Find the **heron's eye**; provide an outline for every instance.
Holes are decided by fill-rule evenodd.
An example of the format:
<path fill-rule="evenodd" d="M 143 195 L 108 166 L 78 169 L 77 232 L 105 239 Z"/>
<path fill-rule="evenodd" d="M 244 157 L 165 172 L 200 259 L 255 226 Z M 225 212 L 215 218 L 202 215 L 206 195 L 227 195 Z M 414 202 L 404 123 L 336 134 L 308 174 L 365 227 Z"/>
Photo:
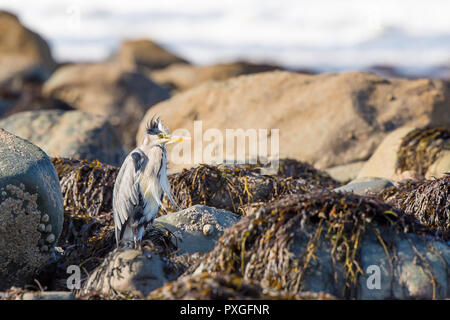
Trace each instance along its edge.
<path fill-rule="evenodd" d="M 161 138 L 165 138 L 165 134 L 164 133 L 160 133 L 159 135 L 158 133 L 158 138 L 163 139 Z"/>

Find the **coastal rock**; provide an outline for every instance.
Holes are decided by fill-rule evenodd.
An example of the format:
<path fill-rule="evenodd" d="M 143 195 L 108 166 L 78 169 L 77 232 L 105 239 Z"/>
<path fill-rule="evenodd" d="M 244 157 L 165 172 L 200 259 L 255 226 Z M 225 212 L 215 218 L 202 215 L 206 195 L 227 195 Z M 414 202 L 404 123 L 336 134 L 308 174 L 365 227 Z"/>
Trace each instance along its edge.
<path fill-rule="evenodd" d="M 137 40 L 127 40 L 122 43 L 118 53 L 118 59 L 122 68 L 127 69 L 133 69 L 147 71 L 164 68 L 175 63 L 187 63 L 187 61 L 166 50 L 166 49 L 153 41 L 146 39 L 139 39 Z"/>
<path fill-rule="evenodd" d="M 307 180 L 300 178 L 286 178 L 275 176 L 261 174 L 259 167 L 239 166 L 234 166 L 222 164 L 217 166 L 209 165 L 200 165 L 169 176 L 169 181 L 175 198 L 182 208 L 188 208 L 194 205 L 199 204 L 226 210 L 241 215 L 245 212 L 246 206 L 252 203 L 264 202 L 281 197 L 282 195 L 294 193 L 303 193 L 323 188 L 318 185 L 323 177 L 327 187 L 332 179 L 325 175 L 323 176 L 319 175 L 314 176 L 304 172 L 305 176 L 316 183 L 311 183 Z M 171 211 L 177 210 L 165 198 L 164 202 Z M 300 175 L 300 169 L 295 173 Z"/>
<path fill-rule="evenodd" d="M 365 161 L 358 161 L 356 162 L 355 162 L 326 169 L 327 170 L 323 170 L 328 174 L 334 179 L 340 182 L 346 183 L 357 178 L 359 172 L 365 164 Z"/>
<path fill-rule="evenodd" d="M 160 224 L 172 232 L 178 239 L 178 249 L 180 254 L 187 253 L 193 253 L 197 252 L 204 253 L 209 252 L 215 245 L 218 239 L 223 233 L 225 229 L 231 227 L 240 217 L 228 211 L 201 205 L 196 205 L 181 211 L 173 212 L 155 219 L 154 224 L 156 225 Z"/>
<path fill-rule="evenodd" d="M 372 195 L 377 194 L 381 192 L 385 189 L 394 186 L 392 182 L 386 179 L 372 178 L 373 179 L 363 179 L 359 180 L 357 179 L 339 188 L 333 189 L 333 191 L 340 192 L 349 192 L 360 195 Z M 366 180 L 362 182 L 361 180 Z"/>
<path fill-rule="evenodd" d="M 176 91 L 184 91 L 207 81 L 219 81 L 224 80 L 241 75 L 278 70 L 282 68 L 276 66 L 264 64 L 257 64 L 245 62 L 235 62 L 233 63 L 225 63 L 206 66 L 196 66 L 188 64 L 180 64 L 182 63 L 173 64 L 164 69 L 152 71 L 150 75 L 153 80 L 165 87 L 171 88 Z"/>
<path fill-rule="evenodd" d="M 404 127 L 396 130 L 387 136 L 379 146 L 375 152 L 360 171 L 357 177 L 379 177 L 397 181 L 407 178 L 415 179 L 420 178 L 443 177 L 446 172 L 450 172 L 449 150 L 450 146 L 450 129 L 447 127 L 435 127 L 413 128 Z"/>
<path fill-rule="evenodd" d="M 0 61 L 4 60 L 9 62 L 9 67 L 6 69 L 2 68 L 0 72 L 0 79 L 7 77 L 11 77 L 16 72 L 11 72 L 15 68 L 19 73 L 33 65 L 42 67 L 43 77 L 46 78 L 57 66 L 52 56 L 48 45 L 41 36 L 25 27 L 14 14 L 0 10 L 0 33 L 2 36 L 0 39 Z M 7 65 L 1 62 L 0 65 Z M 2 73 L 5 69 L 5 74 Z"/>
<path fill-rule="evenodd" d="M 377 199 L 350 194 L 322 191 L 303 194 L 289 195 L 279 200 L 264 204 L 256 211 L 246 216 L 225 232 L 214 249 L 208 253 L 186 272 L 186 274 L 199 274 L 205 272 L 224 272 L 236 274 L 244 279 L 256 281 L 264 288 L 284 291 L 290 294 L 296 294 L 305 291 L 328 293 L 338 298 L 397 299 L 434 298 L 441 299 L 449 297 L 448 268 L 450 257 L 450 246 L 440 238 L 433 238 L 427 230 L 418 224 L 409 216 Z M 380 294 L 373 293 L 372 286 L 367 284 L 373 271 L 371 266 L 382 269 L 379 273 L 382 290 Z"/>
<path fill-rule="evenodd" d="M 128 250 L 116 249 L 107 256 L 102 264 L 89 276 L 80 293 L 82 295 L 87 295 L 92 292 L 96 292 L 104 296 L 111 298 L 117 297 L 134 298 L 142 298 L 148 295 L 152 291 L 164 285 L 165 282 L 175 280 L 184 270 L 183 266 L 160 253 L 145 249 L 141 250 Z"/>
<path fill-rule="evenodd" d="M 43 96 L 41 92 L 41 84 L 25 77 L 20 80 L 22 81 L 10 83 L 12 84 L 0 84 L 0 118 L 5 118 L 13 114 L 25 111 L 45 110 L 52 109 L 62 110 L 67 111 L 75 109 L 59 99 L 50 98 Z"/>
<path fill-rule="evenodd" d="M 176 95 L 170 99 L 154 106 L 146 115 L 141 123 L 136 141 L 141 141 L 147 122 L 154 114 L 158 114 L 171 131 L 182 128 L 193 136 L 194 120 L 202 120 L 203 133 L 210 128 L 217 128 L 226 138 L 226 129 L 279 129 L 279 158 L 292 158 L 307 162 L 320 169 L 367 160 L 388 133 L 401 126 L 450 125 L 450 92 L 446 82 L 439 80 L 421 79 L 413 80 L 397 78 L 383 78 L 371 73 L 361 72 L 309 75 L 280 71 L 275 71 L 242 76 L 219 82 L 209 82 Z M 188 160 L 184 167 L 194 166 L 193 158 Z M 224 158 L 229 158 L 235 159 L 235 154 L 224 154 Z M 249 158 L 257 158 L 253 153 Z"/>
<path fill-rule="evenodd" d="M 77 64 L 69 65 L 59 68 L 44 85 L 43 91 L 46 96 L 60 99 L 80 110 L 94 114 L 105 116 L 116 129 L 126 150 L 134 149 L 137 129 L 145 113 L 152 105 L 170 97 L 169 92 L 152 81 L 142 73 L 122 70 L 119 66 L 111 63 L 101 63 L 99 64 Z"/>
<path fill-rule="evenodd" d="M 13 285 L 24 285 L 36 275 L 45 264 L 49 256 L 49 252 L 58 240 L 63 226 L 63 202 L 58 178 L 55 169 L 47 155 L 36 146 L 0 128 L 0 291 Z"/>
<path fill-rule="evenodd" d="M 36 144 L 52 157 L 63 157 L 80 159 L 95 160 L 114 165 L 120 165 L 126 156 L 118 137 L 114 129 L 104 117 L 78 111 L 44 110 L 42 111 L 29 111 L 15 114 L 5 119 L 0 120 L 0 126 L 13 133 Z"/>

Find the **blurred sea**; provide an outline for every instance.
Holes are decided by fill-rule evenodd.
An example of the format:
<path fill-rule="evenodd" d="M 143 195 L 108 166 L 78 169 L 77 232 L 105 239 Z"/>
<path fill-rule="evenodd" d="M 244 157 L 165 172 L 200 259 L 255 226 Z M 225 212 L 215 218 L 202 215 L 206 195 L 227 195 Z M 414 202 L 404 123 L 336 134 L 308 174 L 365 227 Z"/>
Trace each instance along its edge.
<path fill-rule="evenodd" d="M 0 0 L 0 7 L 17 13 L 24 24 L 40 33 L 51 45 L 55 58 L 60 61 L 91 61 L 105 59 L 113 53 L 123 39 L 147 37 L 155 40 L 181 56 L 197 64 L 205 64 L 242 59 L 258 62 L 270 62 L 293 68 L 302 68 L 320 71 L 331 71 L 366 70 L 374 66 L 394 66 L 404 75 L 417 75 L 448 76 L 450 72 L 450 0 L 339 0 L 319 0 L 311 1 L 289 0 L 223 0 L 219 1 L 203 0 L 181 0 L 115 1 L 108 0 L 82 1 L 50 0 Z"/>

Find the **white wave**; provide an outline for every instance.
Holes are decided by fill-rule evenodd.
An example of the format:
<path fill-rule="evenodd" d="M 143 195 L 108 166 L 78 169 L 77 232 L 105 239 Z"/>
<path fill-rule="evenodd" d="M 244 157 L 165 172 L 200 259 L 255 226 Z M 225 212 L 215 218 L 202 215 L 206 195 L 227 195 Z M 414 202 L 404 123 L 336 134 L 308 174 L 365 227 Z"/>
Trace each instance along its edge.
<path fill-rule="evenodd" d="M 102 60 L 115 50 L 123 39 L 145 37 L 158 41 L 194 63 L 204 64 L 241 58 L 256 61 L 270 61 L 293 67 L 303 67 L 321 70 L 361 69 L 371 65 L 393 65 L 405 68 L 429 68 L 450 63 L 450 0 L 379 0 L 375 1 L 345 0 L 321 0 L 309 1 L 287 0 L 274 1 L 262 0 L 188 0 L 113 1 L 109 0 L 86 1 L 48 0 L 35 1 L 19 0 L 0 3 L 0 7 L 16 12 L 25 24 L 42 34 L 51 44 L 55 57 L 60 60 Z"/>

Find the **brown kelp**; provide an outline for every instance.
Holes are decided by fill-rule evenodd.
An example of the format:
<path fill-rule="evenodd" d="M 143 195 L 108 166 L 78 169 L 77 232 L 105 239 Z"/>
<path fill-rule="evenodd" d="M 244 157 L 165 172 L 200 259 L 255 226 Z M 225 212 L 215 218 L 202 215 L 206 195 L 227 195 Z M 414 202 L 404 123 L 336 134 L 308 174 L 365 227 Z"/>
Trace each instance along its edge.
<path fill-rule="evenodd" d="M 339 297 L 349 298 L 354 297 L 359 275 L 363 273 L 360 266 L 359 255 L 363 235 L 369 233 L 376 237 L 390 259 L 394 256 L 391 239 L 395 239 L 395 233 L 411 231 L 418 233 L 426 232 L 405 214 L 378 199 L 346 193 L 336 193 L 328 191 L 321 191 L 302 194 L 292 194 L 265 204 L 252 214 L 245 217 L 225 232 L 214 249 L 198 263 L 190 268 L 187 273 L 204 271 L 209 272 L 224 272 L 237 275 L 247 279 L 256 280 L 265 288 L 273 288 L 292 294 L 308 290 L 302 286 L 309 273 L 322 269 L 317 263 L 317 256 L 325 256 L 335 270 L 332 279 L 326 279 L 326 284 L 336 282 L 334 288 L 327 291 Z M 341 284 L 338 279 L 338 273 L 344 276 Z"/>
<path fill-rule="evenodd" d="M 279 291 L 263 289 L 256 281 L 246 280 L 236 274 L 216 273 L 211 273 L 205 272 L 200 274 L 183 276 L 175 281 L 169 282 L 149 294 L 147 298 L 154 300 L 231 300 L 270 299 L 281 299 L 328 300 L 335 299 L 332 295 L 324 293 L 303 292 L 295 295 L 285 295 Z"/>
<path fill-rule="evenodd" d="M 417 128 L 408 133 L 402 140 L 397 152 L 397 160 L 396 167 L 397 171 L 402 172 L 409 170 L 414 171 L 422 175 L 425 175 L 429 166 L 434 162 L 442 150 L 450 150 L 450 129 L 445 127 L 426 127 L 424 128 Z"/>
<path fill-rule="evenodd" d="M 385 190 L 380 196 L 383 200 L 391 204 L 395 207 L 404 211 L 419 220 L 421 223 L 432 231 L 436 231 L 445 238 L 450 240 L 450 175 L 448 174 L 441 178 L 430 180 L 415 181 L 409 180 L 399 183 L 399 185 Z"/>
<path fill-rule="evenodd" d="M 285 178 L 280 178 L 276 176 L 266 175 L 262 175 L 255 170 L 250 170 L 242 166 L 217 165 L 217 166 L 203 164 L 189 169 L 185 169 L 180 173 L 169 176 L 169 180 L 175 197 L 182 208 L 186 208 L 196 204 L 201 204 L 227 210 L 241 215 L 245 212 L 244 208 L 247 204 L 256 202 L 267 201 L 281 196 L 285 194 L 300 193 L 308 192 L 317 188 L 303 179 Z"/>
<path fill-rule="evenodd" d="M 102 257 L 114 247 L 114 223 L 112 215 L 112 197 L 114 184 L 119 168 L 94 161 L 78 160 L 59 158 L 51 159 L 59 176 L 64 201 L 65 221 L 59 244 L 64 250 L 65 262 L 77 265 L 89 258 L 92 259 L 84 266 L 89 270 L 98 264 L 98 259 Z"/>

